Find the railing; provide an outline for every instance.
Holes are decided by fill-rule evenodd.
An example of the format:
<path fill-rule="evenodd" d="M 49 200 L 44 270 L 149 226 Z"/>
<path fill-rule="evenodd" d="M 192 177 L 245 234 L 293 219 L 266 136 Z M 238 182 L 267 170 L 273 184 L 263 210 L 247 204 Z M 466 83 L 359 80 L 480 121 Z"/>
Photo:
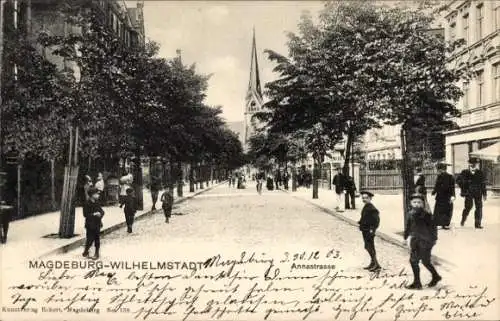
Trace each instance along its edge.
<path fill-rule="evenodd" d="M 401 189 L 403 186 L 402 176 L 400 170 L 380 170 L 374 171 L 360 170 L 360 181 L 361 189 L 376 190 L 388 190 Z M 423 173 L 426 178 L 426 186 L 429 190 L 429 188 L 433 188 L 437 175 L 437 171 L 431 170 L 427 170 L 423 172 Z"/>

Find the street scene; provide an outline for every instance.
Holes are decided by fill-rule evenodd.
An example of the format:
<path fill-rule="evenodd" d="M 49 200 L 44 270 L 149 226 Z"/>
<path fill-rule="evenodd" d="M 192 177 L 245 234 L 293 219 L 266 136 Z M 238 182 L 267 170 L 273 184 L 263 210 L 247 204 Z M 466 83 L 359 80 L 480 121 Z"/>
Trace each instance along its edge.
<path fill-rule="evenodd" d="M 500 1 L 471 0 L 217 2 L 213 1 L 33 0 L 0 0 L 0 320 L 500 320 L 499 290 L 500 228 Z"/>

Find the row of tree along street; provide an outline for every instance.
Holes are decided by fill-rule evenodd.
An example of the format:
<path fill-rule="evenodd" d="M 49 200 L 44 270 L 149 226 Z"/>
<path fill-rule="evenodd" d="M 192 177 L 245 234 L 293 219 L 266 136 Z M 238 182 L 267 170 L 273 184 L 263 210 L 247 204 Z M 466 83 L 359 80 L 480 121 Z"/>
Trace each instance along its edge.
<path fill-rule="evenodd" d="M 242 165 L 243 157 L 242 147 L 236 135 L 227 128 L 221 116 L 221 108 L 208 106 L 204 102 L 209 77 L 197 73 L 194 66 L 184 66 L 180 58 L 166 59 L 157 57 L 159 47 L 151 41 L 144 45 L 126 46 L 103 21 L 102 12 L 95 7 L 96 0 L 66 0 L 57 2 L 56 10 L 66 18 L 66 23 L 77 31 L 64 36 L 43 34 L 38 35 L 36 41 L 16 30 L 12 30 L 5 42 L 3 60 L 15 68 L 15 77 L 4 77 L 3 88 L 3 154 L 14 155 L 18 163 L 55 162 L 69 167 L 81 164 L 78 176 L 82 177 L 88 169 L 86 163 L 106 163 L 109 169 L 117 165 L 121 159 L 134 159 L 136 171 L 134 175 L 140 197 L 142 193 L 142 172 L 141 159 L 145 156 L 160 158 L 168 165 L 165 169 L 177 175 L 168 175 L 168 184 L 173 185 L 182 180 L 181 164 L 190 164 L 190 177 L 193 181 L 198 165 L 203 164 L 220 173 Z M 59 68 L 43 56 L 48 50 L 53 55 L 64 58 L 65 68 Z M 14 187 L 7 185 L 3 187 L 6 192 Z M 43 187 L 37 186 L 38 191 Z"/>
<path fill-rule="evenodd" d="M 454 104 L 462 94 L 461 90 L 455 85 L 459 79 L 468 75 L 445 65 L 447 54 L 453 51 L 459 42 L 449 43 L 432 31 L 431 25 L 438 10 L 415 10 L 407 8 L 390 8 L 363 1 L 328 2 L 320 14 L 317 24 L 309 15 L 302 16 L 297 34 L 289 33 L 288 56 L 266 49 L 269 59 L 276 63 L 275 72 L 279 73 L 279 79 L 266 84 L 266 93 L 270 98 L 265 110 L 255 116 L 266 124 L 264 131 L 253 140 L 252 149 L 255 160 L 271 149 L 277 161 L 297 161 L 307 153 L 313 154 L 314 162 L 314 173 L 313 198 L 318 198 L 318 177 L 325 157 L 341 140 L 346 139 L 344 174 L 348 172 L 353 143 L 365 134 L 367 130 L 385 125 L 401 125 L 401 136 L 403 157 L 402 170 L 405 198 L 405 206 L 413 186 L 413 167 L 421 160 L 422 142 L 454 125 L 450 118 L 460 115 Z M 433 155 L 437 159 L 443 155 Z"/>

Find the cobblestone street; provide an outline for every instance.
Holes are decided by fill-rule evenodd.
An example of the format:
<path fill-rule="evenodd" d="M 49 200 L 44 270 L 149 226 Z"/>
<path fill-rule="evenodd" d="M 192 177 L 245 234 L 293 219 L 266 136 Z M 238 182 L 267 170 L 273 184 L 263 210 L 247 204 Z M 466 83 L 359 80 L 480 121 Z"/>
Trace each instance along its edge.
<path fill-rule="evenodd" d="M 362 269 L 368 262 L 368 256 L 363 248 L 362 238 L 357 228 L 330 215 L 310 204 L 281 191 L 265 191 L 259 196 L 252 187 L 240 191 L 223 185 L 175 207 L 170 223 L 166 224 L 160 211 L 135 223 L 132 235 L 121 229 L 104 236 L 101 242 L 101 269 L 71 285 L 87 289 L 90 285 L 100 292 L 111 286 L 133 283 L 145 287 L 160 286 L 149 293 L 162 295 L 162 286 L 170 287 L 171 295 L 179 296 L 172 305 L 178 309 L 162 307 L 162 312 L 150 305 L 147 311 L 125 308 L 125 303 L 116 311 L 118 298 L 100 294 L 100 302 L 109 304 L 109 319 L 120 319 L 135 316 L 141 319 L 162 320 L 162 313 L 171 314 L 170 319 L 177 320 L 182 318 L 202 320 L 210 319 L 231 320 L 263 319 L 268 312 L 268 319 L 289 319 L 286 313 L 271 312 L 279 308 L 270 301 L 286 298 L 300 307 L 306 302 L 311 312 L 307 319 L 322 320 L 332 316 L 340 320 L 348 319 L 354 312 L 356 319 L 366 319 L 373 315 L 373 320 L 402 319 L 464 319 L 478 312 L 477 307 L 482 304 L 479 316 L 483 319 L 494 319 L 498 312 L 497 296 L 498 290 L 486 277 L 481 279 L 481 284 L 470 283 L 471 279 L 457 275 L 457 270 L 450 266 L 436 266 L 444 280 L 434 289 L 425 288 L 431 276 L 425 268 L 420 267 L 424 290 L 415 292 L 403 289 L 412 279 L 407 250 L 376 238 L 378 256 L 383 269 L 377 276 Z M 256 312 L 237 313 L 238 308 L 226 305 L 216 307 L 223 299 L 213 293 L 236 291 L 240 302 L 252 303 Z M 81 257 L 82 249 L 78 248 L 68 253 L 51 257 L 45 260 L 79 262 L 83 264 L 96 263 Z M 259 293 L 266 293 L 266 309 L 248 298 L 258 297 L 252 291 L 252 283 Z M 62 285 L 68 275 L 60 277 L 61 271 L 52 271 L 47 275 L 39 275 L 39 280 L 58 278 Z M 253 263 L 231 266 L 221 261 L 232 259 L 245 261 L 252 255 Z M 147 267 L 112 266 L 118 262 L 146 262 Z M 175 267 L 158 269 L 155 262 L 181 262 Z M 189 264 L 196 265 L 198 270 L 189 277 L 185 274 Z M 30 278 L 11 275 L 10 281 L 24 283 Z M 201 266 L 219 254 L 221 256 L 215 265 Z M 298 289 L 281 292 L 272 287 L 283 289 L 283 285 Z M 40 314 L 40 320 L 50 320 L 50 314 Z M 185 292 L 191 293 L 195 303 L 185 303 L 190 297 Z M 313 295 L 324 285 L 323 294 Z M 326 291 L 340 291 L 336 297 Z M 324 265 L 322 267 L 305 267 L 312 264 Z M 329 283 L 325 280 L 337 274 L 343 276 L 333 277 Z M 248 275 L 260 276 L 256 281 Z M 272 264 L 258 264 L 270 260 Z M 334 282 L 334 289 L 326 289 Z M 206 277 L 215 269 L 217 273 Z M 185 310 L 181 301 L 188 305 Z M 313 299 L 305 301 L 310 294 Z M 184 280 L 175 280 L 183 275 Z M 88 315 L 80 319 L 91 319 Z"/>

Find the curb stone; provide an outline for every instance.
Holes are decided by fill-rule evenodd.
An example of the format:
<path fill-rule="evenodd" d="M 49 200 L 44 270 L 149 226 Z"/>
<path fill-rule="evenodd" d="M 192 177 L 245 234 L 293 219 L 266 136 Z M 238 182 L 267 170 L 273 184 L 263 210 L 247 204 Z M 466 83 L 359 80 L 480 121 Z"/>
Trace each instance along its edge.
<path fill-rule="evenodd" d="M 50 256 L 59 254 L 63 254 L 73 250 L 84 245 L 86 237 L 79 237 L 79 238 L 70 243 L 57 248 L 43 254 L 38 257 L 40 259 Z M 200 190 L 191 195 L 180 198 L 174 200 L 173 205 L 179 204 L 198 195 L 213 189 L 225 183 L 225 181 L 218 183 Z M 100 231 L 102 236 L 109 234 L 117 230 L 126 226 L 126 222 L 124 221 L 108 227 Z M 135 221 L 143 220 L 157 213 L 159 210 L 154 211 L 150 210 L 135 217 Z"/>
<path fill-rule="evenodd" d="M 282 190 L 285 193 L 289 194 L 294 198 L 308 203 L 318 208 L 322 211 L 336 218 L 353 226 L 358 227 L 358 222 L 321 205 L 315 203 L 311 201 L 298 196 L 292 195 L 293 192 Z M 386 233 L 379 231 L 376 231 L 376 236 L 385 241 L 392 244 L 404 249 L 408 249 L 406 242 L 399 239 Z M 437 256 L 433 255 L 432 254 L 431 259 L 441 266 L 446 265 L 449 267 L 456 267 L 456 264 Z"/>

